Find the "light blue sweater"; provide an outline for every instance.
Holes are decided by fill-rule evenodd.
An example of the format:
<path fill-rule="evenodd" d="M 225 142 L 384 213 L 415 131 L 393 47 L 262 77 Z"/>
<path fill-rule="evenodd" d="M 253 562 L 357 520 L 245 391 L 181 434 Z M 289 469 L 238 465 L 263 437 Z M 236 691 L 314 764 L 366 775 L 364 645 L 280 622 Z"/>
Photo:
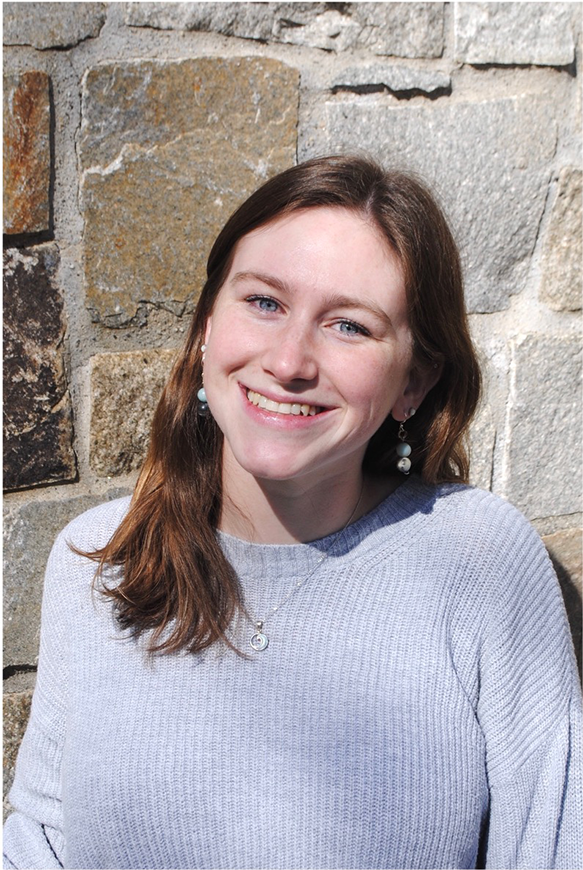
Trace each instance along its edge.
<path fill-rule="evenodd" d="M 560 593 L 546 553 L 534 531 L 511 506 L 488 493 L 462 486 L 428 487 L 413 476 L 382 504 L 339 535 L 322 565 L 264 625 L 270 646 L 260 653 L 249 648 L 250 625 L 242 618 L 232 632 L 249 654 L 247 660 L 216 646 L 204 654 L 144 658 L 143 645 L 124 636 L 113 622 L 109 605 L 90 593 L 94 564 L 70 552 L 67 540 L 84 549 L 103 546 L 126 512 L 128 500 L 108 503 L 79 517 L 58 537 L 47 568 L 38 684 L 10 798 L 16 811 L 5 824 L 7 867 L 154 868 L 573 868 L 582 866 L 581 707 L 573 653 Z M 254 545 L 221 534 L 222 545 L 240 575 L 250 611 L 259 619 L 267 614 L 313 566 L 332 537 L 307 545 Z"/>

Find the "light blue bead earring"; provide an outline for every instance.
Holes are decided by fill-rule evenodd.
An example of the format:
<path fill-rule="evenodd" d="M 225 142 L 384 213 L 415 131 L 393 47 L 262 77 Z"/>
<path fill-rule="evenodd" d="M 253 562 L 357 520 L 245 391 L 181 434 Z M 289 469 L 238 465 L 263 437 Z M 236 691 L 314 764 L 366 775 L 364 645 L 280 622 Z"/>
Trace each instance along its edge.
<path fill-rule="evenodd" d="M 208 416 L 210 412 L 209 409 L 206 392 L 203 385 L 198 391 L 197 394 L 198 403 L 197 410 L 197 414 L 200 416 Z M 202 358 L 203 364 L 205 359 L 206 344 L 201 345 Z"/>
<path fill-rule="evenodd" d="M 404 474 L 408 475 L 411 468 L 411 462 L 410 457 L 412 450 L 411 446 L 406 442 L 407 434 L 404 428 L 404 420 L 399 424 L 398 437 L 400 440 L 396 447 L 397 454 L 400 458 L 397 463 L 397 469 Z M 414 415 L 416 410 L 415 408 L 410 408 L 407 414 L 406 419 L 407 419 Z"/>

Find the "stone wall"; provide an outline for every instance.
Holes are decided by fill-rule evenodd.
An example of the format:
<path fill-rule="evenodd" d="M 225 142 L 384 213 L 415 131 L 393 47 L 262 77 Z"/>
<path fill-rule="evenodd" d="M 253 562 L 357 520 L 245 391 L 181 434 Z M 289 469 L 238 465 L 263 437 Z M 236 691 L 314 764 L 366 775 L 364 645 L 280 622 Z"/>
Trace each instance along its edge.
<path fill-rule="evenodd" d="M 473 331 L 486 369 L 487 392 L 472 434 L 473 481 L 513 501 L 543 534 L 561 577 L 574 632 L 580 640 L 580 503 L 581 111 L 577 56 L 581 48 L 581 3 L 9 3 L 4 3 L 5 481 L 5 781 L 10 779 L 15 751 L 27 716 L 36 663 L 43 567 L 54 535 L 72 517 L 94 504 L 130 492 L 146 446 L 151 412 L 196 303 L 210 241 L 231 210 L 262 180 L 297 160 L 329 152 L 362 149 L 388 164 L 416 169 L 435 187 L 450 217 L 462 250 Z"/>

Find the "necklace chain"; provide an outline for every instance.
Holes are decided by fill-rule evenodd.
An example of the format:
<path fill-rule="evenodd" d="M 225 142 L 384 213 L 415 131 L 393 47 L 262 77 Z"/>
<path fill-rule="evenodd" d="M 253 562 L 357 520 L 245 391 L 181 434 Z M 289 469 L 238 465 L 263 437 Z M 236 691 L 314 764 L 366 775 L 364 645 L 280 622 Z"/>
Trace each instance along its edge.
<path fill-rule="evenodd" d="M 327 548 L 320 556 L 316 563 L 305 577 L 301 578 L 292 588 L 286 597 L 271 609 L 267 615 L 261 620 L 254 620 L 247 614 L 255 629 L 249 641 L 252 648 L 256 651 L 262 651 L 266 649 L 269 643 L 269 639 L 262 630 L 265 623 L 270 618 L 291 599 L 294 594 L 312 577 L 320 566 L 327 558 L 336 542 L 350 524 L 358 509 L 362 498 L 364 487 L 364 478 L 363 480 L 358 499 L 348 519 L 344 525 L 334 536 L 331 542 Z"/>

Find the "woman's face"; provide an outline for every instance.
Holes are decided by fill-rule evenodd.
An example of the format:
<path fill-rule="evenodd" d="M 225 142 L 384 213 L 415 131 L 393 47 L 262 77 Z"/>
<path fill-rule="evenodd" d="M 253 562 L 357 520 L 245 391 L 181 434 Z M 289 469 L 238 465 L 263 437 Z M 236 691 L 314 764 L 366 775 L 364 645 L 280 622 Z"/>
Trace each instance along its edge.
<path fill-rule="evenodd" d="M 397 419 L 403 419 L 407 408 L 418 405 L 420 387 L 410 375 L 412 341 L 408 325 L 405 289 L 400 263 L 378 230 L 355 213 L 341 208 L 317 207 L 291 213 L 247 234 L 237 245 L 230 270 L 207 324 L 204 384 L 212 414 L 225 436 L 225 473 L 250 474 L 256 478 L 283 481 L 306 477 L 306 482 L 322 482 L 332 476 L 360 469 L 368 441 L 391 411 Z"/>

